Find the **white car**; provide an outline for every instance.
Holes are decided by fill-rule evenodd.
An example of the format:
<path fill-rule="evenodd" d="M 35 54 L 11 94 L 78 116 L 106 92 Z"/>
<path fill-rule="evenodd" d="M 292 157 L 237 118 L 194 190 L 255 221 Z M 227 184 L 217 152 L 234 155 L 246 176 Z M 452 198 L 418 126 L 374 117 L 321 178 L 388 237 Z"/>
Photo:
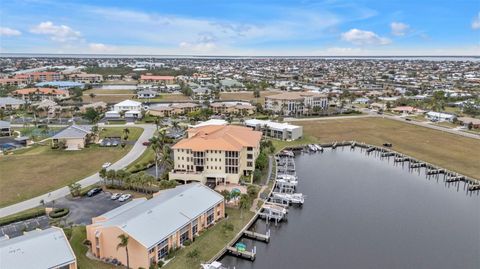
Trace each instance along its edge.
<path fill-rule="evenodd" d="M 131 198 L 131 194 L 125 194 L 121 195 L 119 199 L 118 200 L 118 201 L 123 202 Z"/>
<path fill-rule="evenodd" d="M 107 162 L 103 164 L 102 167 L 103 168 L 107 168 L 112 165 L 111 164 L 110 162 L 109 162 Z"/>
<path fill-rule="evenodd" d="M 115 193 L 111 195 L 111 200 L 115 200 L 122 196 L 124 194 L 120 193 Z"/>

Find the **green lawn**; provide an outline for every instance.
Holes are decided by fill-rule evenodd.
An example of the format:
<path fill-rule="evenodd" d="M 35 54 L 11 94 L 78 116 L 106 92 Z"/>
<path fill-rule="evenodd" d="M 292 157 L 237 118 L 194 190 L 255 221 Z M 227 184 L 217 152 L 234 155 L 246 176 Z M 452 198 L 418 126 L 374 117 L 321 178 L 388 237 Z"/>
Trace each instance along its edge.
<path fill-rule="evenodd" d="M 152 148 L 152 147 L 149 146 L 139 158 L 129 165 L 128 165 L 126 169 L 128 172 L 132 172 L 132 171 L 137 169 L 137 164 L 138 164 L 142 167 L 146 167 L 147 164 L 153 162 L 154 162 L 154 152 Z"/>
<path fill-rule="evenodd" d="M 107 127 L 103 128 L 100 132 L 100 138 L 109 137 L 122 137 L 123 140 L 124 128 L 128 128 L 129 131 L 128 138 L 129 141 L 135 141 L 139 138 L 143 131 L 143 129 L 138 127 L 132 127 L 128 126 L 130 127 Z"/>
<path fill-rule="evenodd" d="M 13 155 L 0 156 L 0 206 L 5 206 L 31 198 L 54 190 L 74 182 L 91 175 L 99 171 L 103 163 L 108 162 L 114 163 L 128 153 L 132 146 L 127 144 L 125 148 L 118 147 L 114 148 L 102 147 L 95 145 L 90 145 L 90 147 L 77 151 L 73 151 L 55 150 L 50 148 L 48 141 L 44 146 L 38 145 L 28 148 L 15 151 Z M 123 127 L 116 128 L 107 128 L 101 132 L 101 137 L 110 136 L 122 136 Z M 129 141 L 136 141 L 144 130 L 136 127 L 130 127 Z"/>
<path fill-rule="evenodd" d="M 233 239 L 233 238 L 250 220 L 255 213 L 245 210 L 241 219 L 241 215 L 240 210 L 236 209 L 226 208 L 226 212 L 228 215 L 228 219 L 223 220 L 197 237 L 191 245 L 179 251 L 175 258 L 164 267 L 168 269 L 200 268 L 200 263 L 206 262 L 219 252 L 225 245 Z M 186 254 L 193 250 L 197 250 L 199 254 L 198 258 L 188 258 Z M 234 230 L 225 232 L 223 225 L 225 223 L 230 223 L 234 225 Z"/>
<path fill-rule="evenodd" d="M 70 239 L 70 243 L 73 250 L 76 256 L 77 260 L 78 269 L 112 269 L 117 267 L 98 261 L 92 260 L 86 257 L 86 252 L 88 251 L 88 247 L 83 244 L 83 243 L 86 238 L 86 230 L 85 226 L 78 226 L 73 228 L 72 235 Z"/>

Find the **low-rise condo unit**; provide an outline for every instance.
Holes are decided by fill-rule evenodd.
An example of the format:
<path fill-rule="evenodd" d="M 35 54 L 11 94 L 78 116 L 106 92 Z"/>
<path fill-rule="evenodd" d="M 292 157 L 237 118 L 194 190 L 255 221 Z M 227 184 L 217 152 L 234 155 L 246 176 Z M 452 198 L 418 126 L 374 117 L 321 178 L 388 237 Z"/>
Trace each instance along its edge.
<path fill-rule="evenodd" d="M 303 127 L 301 126 L 292 125 L 288 123 L 282 123 L 265 120 L 251 119 L 244 122 L 245 126 L 251 127 L 255 130 L 262 132 L 264 136 L 282 140 L 294 140 L 302 138 L 303 134 Z"/>
<path fill-rule="evenodd" d="M 101 259 L 110 258 L 115 258 L 123 264 L 127 265 L 126 249 L 117 247 L 120 241 L 119 236 L 123 235 L 128 236 L 128 251 L 130 268 L 150 268 L 150 265 L 156 264 L 167 256 L 170 251 L 183 246 L 186 241 L 192 241 L 200 232 L 214 224 L 225 216 L 224 197 L 218 193 L 199 183 L 178 186 L 173 189 L 164 190 L 157 193 L 149 200 L 142 198 L 137 199 L 92 219 L 92 224 L 86 226 L 87 238 L 91 244 L 91 251 L 94 256 Z"/>
<path fill-rule="evenodd" d="M 174 168 L 169 174 L 170 180 L 175 180 L 183 182 L 189 182 L 196 181 L 211 185 L 216 185 L 220 183 L 231 183 L 238 184 L 242 176 L 250 179 L 255 167 L 255 161 L 260 151 L 260 142 L 262 133 L 247 127 L 231 125 L 207 125 L 187 130 L 188 136 L 177 143 L 172 147 L 174 156 Z"/>
<path fill-rule="evenodd" d="M 16 237 L 10 239 L 6 236 L 0 238 L 0 268 L 5 269 L 25 269 L 29 268 L 44 269 L 77 269 L 76 257 L 63 230 L 57 227 L 51 227 L 44 230 L 34 230 L 27 232 L 22 236 Z"/>

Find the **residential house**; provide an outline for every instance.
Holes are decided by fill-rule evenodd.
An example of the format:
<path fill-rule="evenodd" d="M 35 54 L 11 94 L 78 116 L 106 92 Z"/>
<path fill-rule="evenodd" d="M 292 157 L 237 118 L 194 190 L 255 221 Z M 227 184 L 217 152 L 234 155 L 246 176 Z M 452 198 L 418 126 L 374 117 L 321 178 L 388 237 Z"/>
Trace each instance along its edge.
<path fill-rule="evenodd" d="M 421 109 L 409 106 L 400 106 L 390 109 L 394 112 L 404 114 L 422 114 L 427 112 Z"/>
<path fill-rule="evenodd" d="M 467 128 L 471 123 L 471 125 L 473 129 L 477 129 L 480 128 L 480 119 L 476 118 L 466 117 L 460 117 L 459 116 L 458 121 Z"/>
<path fill-rule="evenodd" d="M 25 106 L 25 101 L 18 99 L 10 97 L 0 97 L 0 109 L 7 110 L 15 110 L 20 109 L 24 104 Z"/>
<path fill-rule="evenodd" d="M 34 230 L 24 233 L 24 235 L 9 239 L 6 235 L 4 240 L 0 238 L 0 268 L 5 269 L 25 269 L 29 268 L 44 269 L 77 269 L 77 264 L 76 257 L 63 230 L 57 227 L 52 227 L 42 230 Z"/>
<path fill-rule="evenodd" d="M 260 151 L 260 141 L 262 136 L 261 132 L 252 130 L 251 128 L 232 125 L 208 125 L 200 127 L 187 129 L 188 136 L 177 143 L 172 147 L 174 158 L 174 168 L 169 174 L 169 179 L 185 182 L 197 181 L 210 185 L 216 185 L 222 182 L 226 184 L 231 183 L 237 184 L 242 176 L 250 176 L 253 172 L 255 168 L 254 163 Z"/>
<path fill-rule="evenodd" d="M 12 133 L 11 126 L 10 122 L 6 121 L 4 121 L 0 120 L 0 136 L 11 136 Z"/>
<path fill-rule="evenodd" d="M 66 150 L 77 150 L 82 149 L 89 143 L 93 143 L 97 142 L 98 138 L 93 131 L 93 126 L 89 125 L 71 125 L 58 133 L 51 137 L 52 143 L 52 147 L 57 148 L 62 140 Z"/>
<path fill-rule="evenodd" d="M 116 104 L 113 106 L 113 110 L 119 112 L 123 112 L 131 110 L 141 111 L 142 109 L 142 103 L 140 102 L 129 100 L 125 100 L 121 102 Z"/>
<path fill-rule="evenodd" d="M 154 98 L 157 96 L 157 92 L 153 90 L 149 89 L 144 89 L 146 90 L 141 90 L 137 92 L 137 98 L 141 99 Z"/>
<path fill-rule="evenodd" d="M 124 248 L 118 248 L 119 236 L 124 235 L 129 236 L 128 245 L 129 264 L 131 268 L 150 268 L 151 265 L 155 265 L 167 256 L 169 252 L 184 245 L 186 241 L 191 241 L 202 231 L 213 225 L 225 216 L 224 199 L 220 194 L 199 183 L 195 183 L 180 186 L 158 192 L 150 199 L 143 198 L 135 199 L 119 207 L 92 219 L 92 224 L 86 226 L 87 238 L 91 243 L 90 252 L 99 259 L 110 258 L 115 258 L 125 265 L 127 264 L 126 252 Z"/>
<path fill-rule="evenodd" d="M 265 120 L 252 119 L 244 121 L 244 125 L 253 128 L 254 130 L 261 131 L 264 136 L 282 140 L 289 140 L 287 141 L 296 140 L 302 138 L 303 134 L 303 127 L 301 126 L 292 125 L 288 123 L 282 123 Z"/>
<path fill-rule="evenodd" d="M 426 113 L 426 118 L 430 120 L 431 121 L 437 122 L 437 121 L 441 122 L 442 121 L 448 121 L 453 122 L 456 117 L 456 116 L 452 114 L 438 112 L 430 111 Z"/>

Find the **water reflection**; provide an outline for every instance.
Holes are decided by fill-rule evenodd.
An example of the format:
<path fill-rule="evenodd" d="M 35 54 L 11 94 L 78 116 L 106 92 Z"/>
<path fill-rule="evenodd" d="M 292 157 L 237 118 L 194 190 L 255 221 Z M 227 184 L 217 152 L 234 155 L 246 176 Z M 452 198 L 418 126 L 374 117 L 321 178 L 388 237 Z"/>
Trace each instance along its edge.
<path fill-rule="evenodd" d="M 298 191 L 307 195 L 305 205 L 301 208 L 291 207 L 287 221 L 277 226 L 267 226 L 265 222 L 260 220 L 256 222 L 255 229 L 261 233 L 271 228 L 271 242 L 267 244 L 242 238 L 248 249 L 255 245 L 257 249 L 257 259 L 253 262 L 226 256 L 221 260 L 227 266 L 239 268 L 346 268 L 449 268 L 480 269 L 480 213 L 479 192 L 469 192 L 465 183 L 461 182 L 445 183 L 443 174 L 426 176 L 426 168 L 410 169 L 407 163 L 395 163 L 392 158 L 387 159 L 378 154 L 372 153 L 367 155 L 364 150 L 344 148 L 326 151 L 322 154 L 303 154 L 296 157 L 297 174 L 299 178 Z"/>

